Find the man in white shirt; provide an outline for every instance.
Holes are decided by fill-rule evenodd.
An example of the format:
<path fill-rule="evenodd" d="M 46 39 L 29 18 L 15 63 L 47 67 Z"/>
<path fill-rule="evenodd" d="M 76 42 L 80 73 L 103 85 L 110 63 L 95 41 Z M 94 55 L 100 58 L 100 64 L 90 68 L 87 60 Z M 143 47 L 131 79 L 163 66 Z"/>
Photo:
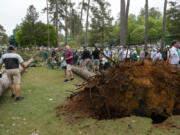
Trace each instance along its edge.
<path fill-rule="evenodd" d="M 120 62 L 124 61 L 124 54 L 125 48 L 121 48 L 119 52 Z"/>
<path fill-rule="evenodd" d="M 170 64 L 176 66 L 180 65 L 179 64 L 180 59 L 178 55 L 178 53 L 179 41 L 175 40 L 172 42 L 172 48 L 170 50 Z"/>
<path fill-rule="evenodd" d="M 140 52 L 140 58 L 141 60 L 145 59 L 145 49 L 143 48 Z"/>
<path fill-rule="evenodd" d="M 4 63 L 6 71 L 8 79 L 9 79 L 11 92 L 12 92 L 12 98 L 16 97 L 16 101 L 20 101 L 24 99 L 25 98 L 20 96 L 20 91 L 21 75 L 19 69 L 19 65 L 21 65 L 24 69 L 26 72 L 26 68 L 24 64 L 24 60 L 22 58 L 19 54 L 15 53 L 15 48 L 13 46 L 9 46 L 8 48 L 8 52 L 5 54 L 4 54 L 0 60 L 0 70 L 2 66 Z M 15 87 L 16 89 L 16 95 L 15 94 Z"/>
<path fill-rule="evenodd" d="M 111 54 L 108 48 L 106 48 L 105 52 L 104 50 L 104 55 L 107 57 L 111 57 Z"/>

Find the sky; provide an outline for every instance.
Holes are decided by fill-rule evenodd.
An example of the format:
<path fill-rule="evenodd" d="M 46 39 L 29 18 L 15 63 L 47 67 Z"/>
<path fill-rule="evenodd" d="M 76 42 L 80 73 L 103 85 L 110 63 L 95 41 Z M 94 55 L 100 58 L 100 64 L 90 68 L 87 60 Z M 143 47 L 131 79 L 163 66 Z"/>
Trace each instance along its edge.
<path fill-rule="evenodd" d="M 29 6 L 29 5 L 33 4 L 36 8 L 39 13 L 40 13 L 40 18 L 38 19 L 46 23 L 46 14 L 42 13 L 42 9 L 46 6 L 46 0 L 0 0 L 0 24 L 3 25 L 6 30 L 6 32 L 9 36 L 10 35 L 12 34 L 12 30 L 14 29 L 16 25 L 21 23 L 23 18 L 25 17 L 27 9 Z M 130 10 L 130 14 L 131 13 L 138 15 L 140 11 L 140 9 L 144 7 L 145 3 L 145 0 L 131 0 Z M 117 18 L 118 14 L 120 11 L 120 0 L 108 0 L 111 5 L 112 14 L 114 18 Z M 164 0 L 149 0 L 149 6 L 151 7 L 155 7 L 159 8 L 159 10 L 163 11 Z M 78 2 L 81 0 L 72 0 Z"/>

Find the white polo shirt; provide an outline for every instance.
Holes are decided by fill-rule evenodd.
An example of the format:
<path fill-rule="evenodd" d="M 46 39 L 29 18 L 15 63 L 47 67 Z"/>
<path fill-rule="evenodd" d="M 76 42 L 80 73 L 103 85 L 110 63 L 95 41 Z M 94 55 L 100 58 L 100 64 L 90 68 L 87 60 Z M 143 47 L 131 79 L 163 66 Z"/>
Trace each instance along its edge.
<path fill-rule="evenodd" d="M 19 64 L 20 64 L 24 62 L 22 58 L 19 54 L 13 53 L 7 53 L 5 54 L 4 54 L 0 60 L 0 64 L 4 64 L 3 63 L 5 64 L 5 68 L 8 69 L 18 69 L 19 68 Z"/>
<path fill-rule="evenodd" d="M 178 65 L 180 60 L 177 50 L 179 50 L 177 48 L 173 46 L 170 50 L 171 61 L 170 64 L 174 65 Z"/>

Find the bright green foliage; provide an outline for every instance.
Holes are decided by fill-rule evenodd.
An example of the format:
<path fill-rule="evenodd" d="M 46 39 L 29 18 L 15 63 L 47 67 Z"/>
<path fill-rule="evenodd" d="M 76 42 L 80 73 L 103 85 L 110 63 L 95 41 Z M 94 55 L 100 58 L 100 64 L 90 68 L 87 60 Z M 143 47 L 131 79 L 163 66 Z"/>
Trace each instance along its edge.
<path fill-rule="evenodd" d="M 130 45 L 138 44 L 142 44 L 144 43 L 145 35 L 145 20 L 144 16 L 141 15 L 137 16 L 133 14 L 130 14 L 129 17 L 128 26 L 127 39 L 127 43 Z M 155 43 L 161 38 L 162 30 L 162 18 L 158 19 L 157 19 L 154 17 L 149 17 L 149 32 L 148 34 L 149 42 L 152 43 L 156 42 Z M 114 42 L 113 43 L 111 39 L 110 41 L 110 44 L 117 45 L 119 45 L 120 38 L 120 28 L 119 21 L 113 26 L 112 37 L 114 38 L 112 38 Z"/>
<path fill-rule="evenodd" d="M 48 44 L 48 25 L 45 24 L 40 21 L 38 21 L 38 13 L 37 13 L 35 8 L 31 5 L 28 9 L 27 11 L 27 15 L 26 15 L 25 19 L 21 25 L 19 29 L 16 33 L 16 42 L 20 44 L 20 45 L 25 47 L 26 46 L 32 46 L 34 45 L 39 46 L 44 45 L 42 46 L 47 46 Z M 51 46 L 55 46 L 56 42 L 56 31 L 53 25 L 49 25 L 50 40 L 50 44 Z"/>
<path fill-rule="evenodd" d="M 23 46 L 28 46 L 33 45 L 42 46 L 40 45 L 47 46 L 48 44 L 48 25 L 45 24 L 41 22 L 37 22 L 37 23 L 33 25 L 34 24 L 29 23 L 25 23 L 22 25 L 20 30 L 16 33 L 16 41 Z M 55 46 L 56 44 L 56 33 L 55 29 L 53 25 L 49 25 L 50 37 L 50 44 L 51 46 Z"/>
<path fill-rule="evenodd" d="M 130 35 L 131 41 L 136 44 L 142 44 L 144 42 L 145 34 L 145 27 L 140 25 L 134 29 Z"/>

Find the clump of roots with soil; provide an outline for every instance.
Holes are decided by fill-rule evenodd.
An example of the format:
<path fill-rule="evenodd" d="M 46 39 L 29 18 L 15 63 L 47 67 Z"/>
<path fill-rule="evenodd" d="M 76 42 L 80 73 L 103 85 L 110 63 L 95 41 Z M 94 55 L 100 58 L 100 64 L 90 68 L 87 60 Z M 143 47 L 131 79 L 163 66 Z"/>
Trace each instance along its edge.
<path fill-rule="evenodd" d="M 179 113 L 180 107 L 180 74 L 177 69 L 172 67 L 168 63 L 164 62 L 150 63 L 132 63 L 129 62 L 125 63 L 119 63 L 109 71 L 102 74 L 96 76 L 89 81 L 81 85 L 76 92 L 73 92 L 67 99 L 66 103 L 57 107 L 57 115 L 67 115 L 69 116 L 80 115 L 100 120 L 120 118 L 133 115 L 149 117 L 152 118 L 153 122 L 156 123 L 162 122 L 174 113 Z"/>

